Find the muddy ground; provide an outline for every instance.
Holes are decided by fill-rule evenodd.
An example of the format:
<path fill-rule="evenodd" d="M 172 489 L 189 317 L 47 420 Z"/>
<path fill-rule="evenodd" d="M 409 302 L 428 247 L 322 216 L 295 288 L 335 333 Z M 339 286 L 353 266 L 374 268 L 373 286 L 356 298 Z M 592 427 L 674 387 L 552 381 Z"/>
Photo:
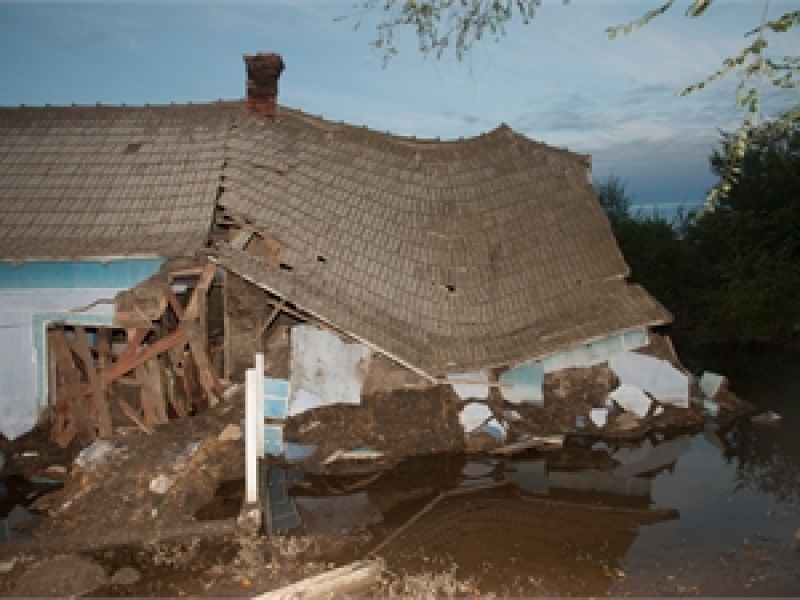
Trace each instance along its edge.
<path fill-rule="evenodd" d="M 237 526 L 234 512 L 212 509 L 225 482 L 241 480 L 245 471 L 242 439 L 221 439 L 222 431 L 235 432 L 243 419 L 243 395 L 239 393 L 197 416 L 170 421 L 150 436 L 132 428 L 119 428 L 98 458 L 79 465 L 75 461 L 82 449 L 75 441 L 64 450 L 49 442 L 46 427 L 41 427 L 13 442 L 0 438 L 0 452 L 5 458 L 2 480 L 24 482 L 36 476 L 63 480 L 62 488 L 37 498 L 42 489 L 26 491 L 27 502 L 38 517 L 25 526 L 30 539 L 0 545 L 0 591 L 13 596 L 71 595 L 243 596 L 252 595 L 325 570 L 347 558 L 361 558 L 373 542 L 369 532 L 267 539 Z M 332 474 L 362 470 L 377 473 L 411 456 L 459 453 L 485 454 L 503 442 L 487 435 L 466 438 L 457 416 L 465 403 L 447 386 L 423 386 L 384 363 L 379 377 L 373 373 L 361 405 L 325 407 L 313 410 L 287 422 L 286 440 L 317 446 L 314 454 L 301 467 L 309 473 Z M 506 405 L 496 389 L 487 402 L 497 416 L 512 408 L 521 418 L 508 423 L 507 441 L 531 434 L 541 435 L 559 433 L 589 441 L 639 439 L 646 435 L 700 427 L 704 417 L 697 403 L 686 409 L 664 406 L 660 414 L 634 421 L 617 412 L 603 430 L 577 418 L 602 405 L 607 393 L 616 386 L 615 376 L 605 365 L 584 369 L 571 369 L 546 376 L 543 407 Z M 324 462 L 333 452 L 366 446 L 384 456 L 365 465 Z M 747 405 L 728 392 L 721 401 L 722 418 L 748 410 Z M 585 462 L 593 468 L 610 468 L 609 457 L 585 450 Z M 496 502 L 490 510 L 509 517 L 511 523 L 538 523 L 507 512 L 516 510 Z M 668 345 L 657 340 L 646 352 L 675 360 Z M 378 496 L 389 507 L 409 500 L 393 491 Z M 387 582 L 381 592 L 390 595 L 398 591 Z M 443 482 L 430 481 L 430 494 L 441 488 Z M 399 382 L 412 388 L 388 391 Z M 576 593 L 592 593 L 591 589 L 575 589 Z"/>

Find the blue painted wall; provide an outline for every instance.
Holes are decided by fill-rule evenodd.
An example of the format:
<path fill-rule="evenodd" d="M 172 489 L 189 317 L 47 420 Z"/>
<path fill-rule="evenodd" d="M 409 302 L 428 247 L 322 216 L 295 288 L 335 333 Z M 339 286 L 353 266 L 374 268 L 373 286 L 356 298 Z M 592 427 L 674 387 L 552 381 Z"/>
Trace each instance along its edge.
<path fill-rule="evenodd" d="M 165 261 L 160 258 L 145 258 L 141 259 L 123 259 L 104 262 L 93 260 L 69 261 L 34 261 L 17 265 L 7 262 L 0 262 L 0 289 L 41 289 L 64 288 L 68 289 L 105 288 L 130 288 L 155 273 Z"/>

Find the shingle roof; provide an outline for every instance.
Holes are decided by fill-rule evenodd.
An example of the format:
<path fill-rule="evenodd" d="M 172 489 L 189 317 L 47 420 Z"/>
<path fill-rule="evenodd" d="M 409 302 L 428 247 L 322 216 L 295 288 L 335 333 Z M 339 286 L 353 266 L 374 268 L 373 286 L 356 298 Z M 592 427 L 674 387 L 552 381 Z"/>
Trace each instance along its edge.
<path fill-rule="evenodd" d="M 241 112 L 229 104 L 152 107 L 108 107 L 0 108 L 0 186 L 4 189 L 0 203 L 0 259 L 27 259 L 140 255 L 173 256 L 203 248 L 208 234 L 224 153 L 230 111 Z"/>
<path fill-rule="evenodd" d="M 254 118 L 244 119 L 230 139 L 221 205 L 242 216 L 281 244 L 280 265 L 275 266 L 222 243 L 217 254 L 221 263 L 426 372 L 439 373 L 510 364 L 630 328 L 663 323 L 671 319 L 669 313 L 640 288 L 623 282 L 628 270 L 589 180 L 588 158 L 531 141 L 504 126 L 472 140 L 448 142 L 422 142 L 328 122 L 284 109 L 278 122 Z"/>
<path fill-rule="evenodd" d="M 223 265 L 347 331 L 432 374 L 516 363 L 619 331 L 669 321 L 669 313 L 640 288 L 623 282 L 628 270 L 590 184 L 588 158 L 531 141 L 505 126 L 471 140 L 446 142 L 414 140 L 327 121 L 284 108 L 275 122 L 245 113 L 240 102 L 160 107 L 0 108 L 0 260 L 155 254 L 169 257 L 205 249 L 216 205 L 240 216 L 281 245 L 276 266 L 222 242 L 212 252 Z"/>

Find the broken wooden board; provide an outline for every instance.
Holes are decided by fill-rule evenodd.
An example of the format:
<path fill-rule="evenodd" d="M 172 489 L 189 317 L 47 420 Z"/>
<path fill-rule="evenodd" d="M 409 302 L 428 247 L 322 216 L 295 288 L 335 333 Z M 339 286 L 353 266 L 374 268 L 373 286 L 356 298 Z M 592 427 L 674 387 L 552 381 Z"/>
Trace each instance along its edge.
<path fill-rule="evenodd" d="M 364 590 L 372 585 L 378 583 L 385 569 L 385 562 L 381 559 L 372 559 L 352 563 L 300 581 L 280 589 L 272 591 L 253 597 L 253 600 L 318 600 L 348 596 Z"/>
<path fill-rule="evenodd" d="M 530 449 L 547 450 L 559 449 L 563 447 L 565 436 L 558 434 L 547 436 L 532 436 L 523 440 L 502 446 L 502 447 L 492 450 L 491 454 L 507 456 L 526 451 Z"/>
<path fill-rule="evenodd" d="M 74 361 L 69 342 L 63 329 L 56 329 L 48 332 L 48 343 L 54 354 L 57 363 L 58 373 L 57 381 L 53 383 L 57 388 L 56 412 L 61 414 L 62 418 L 54 421 L 54 427 L 51 433 L 51 439 L 62 447 L 67 447 L 75 435 L 85 436 L 89 442 L 95 439 L 96 433 L 87 406 L 81 383 L 81 373 Z"/>
<path fill-rule="evenodd" d="M 84 328 L 77 326 L 75 330 L 75 339 L 72 345 L 74 351 L 83 363 L 90 383 L 96 421 L 99 436 L 105 438 L 109 437 L 113 434 L 111 415 L 103 387 L 91 352 L 87 334 Z"/>

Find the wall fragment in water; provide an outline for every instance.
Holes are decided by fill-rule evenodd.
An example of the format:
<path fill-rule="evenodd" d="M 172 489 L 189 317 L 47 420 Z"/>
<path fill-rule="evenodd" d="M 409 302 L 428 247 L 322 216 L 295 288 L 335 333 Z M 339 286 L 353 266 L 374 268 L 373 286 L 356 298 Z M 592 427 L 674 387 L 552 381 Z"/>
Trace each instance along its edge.
<path fill-rule="evenodd" d="M 631 352 L 623 352 L 612 356 L 609 360 L 609 366 L 618 376 L 622 384 L 627 384 L 641 389 L 648 392 L 659 402 L 685 408 L 689 408 L 689 379 L 687 375 L 681 372 L 666 361 L 649 356 Z"/>
<path fill-rule="evenodd" d="M 614 470 L 614 475 L 620 477 L 632 477 L 660 469 L 673 463 L 690 449 L 691 441 L 689 437 L 685 435 L 666 441 L 655 446 L 648 440 L 635 449 L 622 448 L 612 456 L 622 464 Z"/>
<path fill-rule="evenodd" d="M 298 509 L 307 533 L 312 534 L 339 534 L 359 527 L 380 523 L 383 519 L 381 512 L 372 504 L 366 492 L 361 492 L 347 495 L 332 497 L 295 497 L 294 501 Z"/>
<path fill-rule="evenodd" d="M 640 418 L 644 418 L 647 414 L 650 408 L 652 401 L 642 390 L 635 386 L 623 383 L 617 388 L 610 393 L 609 397 L 615 401 L 623 410 L 633 413 Z"/>
<path fill-rule="evenodd" d="M 371 349 L 361 344 L 344 342 L 334 334 L 311 325 L 298 325 L 291 329 L 291 348 L 290 373 L 291 392 L 289 402 L 289 414 L 293 416 L 315 407 L 336 404 L 360 404 L 361 394 L 371 355 Z"/>

